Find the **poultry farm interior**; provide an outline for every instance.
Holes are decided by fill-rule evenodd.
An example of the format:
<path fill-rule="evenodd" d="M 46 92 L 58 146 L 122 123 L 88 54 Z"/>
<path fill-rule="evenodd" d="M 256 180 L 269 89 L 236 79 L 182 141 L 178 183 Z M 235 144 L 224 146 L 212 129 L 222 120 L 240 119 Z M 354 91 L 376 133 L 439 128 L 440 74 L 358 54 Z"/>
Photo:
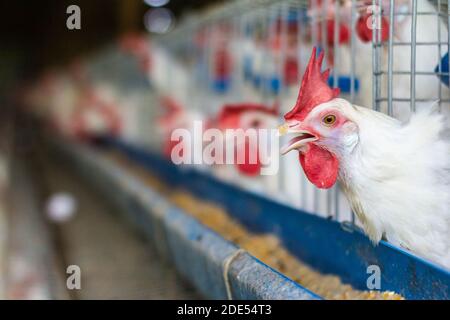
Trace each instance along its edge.
<path fill-rule="evenodd" d="M 35 13 L 25 12 L 23 27 L 16 20 L 24 6 L 18 3 L 0 6 L 0 10 L 12 13 L 4 22 L 5 49 L 0 67 L 2 113 L 0 148 L 0 299 L 174 299 L 357 300 L 450 299 L 450 97 L 449 82 L 450 8 L 445 0 L 338 0 L 120 1 L 82 1 L 74 5 L 65 1 L 49 1 L 46 10 L 35 5 Z M 31 19 L 39 12 L 45 19 Z"/>

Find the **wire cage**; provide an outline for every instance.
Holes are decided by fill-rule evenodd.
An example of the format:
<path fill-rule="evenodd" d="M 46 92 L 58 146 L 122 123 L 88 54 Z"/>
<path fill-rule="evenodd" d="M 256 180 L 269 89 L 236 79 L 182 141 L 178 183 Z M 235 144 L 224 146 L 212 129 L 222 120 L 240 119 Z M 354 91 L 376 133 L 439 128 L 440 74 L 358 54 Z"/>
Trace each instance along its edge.
<path fill-rule="evenodd" d="M 106 63 L 102 55 L 88 67 L 95 76 L 96 68 L 113 70 L 118 63 L 128 66 L 105 79 L 119 89 L 118 101 L 129 101 L 133 93 L 144 96 L 135 108 L 124 108 L 124 115 L 129 118 L 130 134 L 126 132 L 111 144 L 173 186 L 184 184 L 188 190 L 203 199 L 223 205 L 231 216 L 253 231 L 272 233 L 279 237 L 288 250 L 320 271 L 338 274 L 346 281 L 365 290 L 366 268 L 370 263 L 383 265 L 390 290 L 397 290 L 407 297 L 448 297 L 448 272 L 387 243 L 374 247 L 357 229 L 359 224 L 339 186 L 326 190 L 316 188 L 309 181 L 300 167 L 297 154 L 291 153 L 279 158 L 277 174 L 265 176 L 257 175 L 251 166 L 196 164 L 194 169 L 177 166 L 161 157 L 161 153 L 167 156 L 173 146 L 170 137 L 174 129 L 181 128 L 195 134 L 195 122 L 201 122 L 204 127 L 226 130 L 239 111 L 239 123 L 254 128 L 275 128 L 284 121 L 283 115 L 294 107 L 303 74 L 314 46 L 325 53 L 324 68 L 331 68 L 328 85 L 340 89 L 342 97 L 354 104 L 380 111 L 407 122 L 412 112 L 425 108 L 437 108 L 446 114 L 450 110 L 448 53 L 450 40 L 450 12 L 445 1 L 388 0 L 236 0 L 200 13 L 187 16 L 169 34 L 152 37 L 145 61 L 151 60 L 151 68 L 140 68 L 141 75 L 134 80 L 142 85 L 142 73 L 148 82 L 136 90 L 132 80 L 137 72 L 130 72 L 130 56 L 114 53 Z M 109 194 L 118 193 L 106 183 Z M 130 75 L 125 81 L 128 88 L 120 81 L 124 75 Z M 188 256 L 185 264 L 196 265 Z M 399 267 L 412 271 L 399 274 Z M 179 246 L 189 246 L 191 237 Z M 123 200 L 124 206 L 131 206 L 129 200 Z M 138 60 L 144 58 L 138 49 Z M 228 121 L 224 126 L 221 122 L 224 117 Z M 94 168 L 101 167 L 92 160 Z M 119 188 L 124 187 L 120 178 Z"/>
<path fill-rule="evenodd" d="M 447 4 L 442 1 L 390 1 L 386 3 L 375 1 L 373 5 L 380 9 L 375 13 L 376 20 L 386 19 L 393 22 L 387 28 L 388 40 L 382 40 L 382 34 L 383 22 L 373 35 L 373 72 L 374 80 L 373 105 L 376 110 L 380 110 L 402 120 L 408 119 L 410 112 L 422 108 L 430 107 L 434 103 L 438 104 L 440 110 L 448 110 L 449 104 L 448 75 L 449 14 Z"/>
<path fill-rule="evenodd" d="M 386 0 L 236 0 L 184 18 L 173 31 L 145 42 L 129 37 L 128 42 L 135 57 L 142 61 L 138 64 L 122 50 L 114 51 L 118 44 L 92 58 L 85 68 L 91 86 L 108 84 L 107 91 L 122 92 L 114 97 L 116 104 L 130 104 L 118 111 L 129 120 L 122 135 L 127 140 L 149 145 L 159 150 L 164 148 L 169 130 L 157 126 L 163 122 L 192 130 L 190 123 L 198 119 L 207 124 L 221 116 L 228 105 L 258 104 L 267 107 L 266 117 L 251 118 L 254 123 L 263 122 L 264 127 L 275 127 L 283 121 L 282 116 L 295 104 L 301 79 L 313 47 L 325 51 L 324 67 L 332 69 L 327 84 L 340 88 L 341 95 L 352 103 L 381 111 L 406 122 L 412 111 L 438 106 L 441 111 L 448 113 L 450 101 L 448 57 L 450 12 L 447 1 Z M 280 158 L 279 171 L 275 176 L 259 177 L 243 174 L 238 170 L 220 168 L 216 166 L 198 166 L 202 170 L 256 192 L 298 208 L 343 222 L 357 223 L 346 200 L 338 186 L 326 191 L 315 188 L 308 180 L 298 164 L 297 156 L 293 153 Z M 279 106 L 279 115 L 273 116 L 272 106 Z M 152 68 L 142 68 L 141 64 L 150 62 Z M 170 118 L 170 113 L 177 114 L 177 122 Z M 152 119 L 159 115 L 162 117 L 157 124 Z M 157 108 L 146 108 L 147 103 L 161 107 Z M 148 82 L 152 89 L 150 94 L 147 90 Z M 142 73 L 148 78 L 145 82 Z"/>
<path fill-rule="evenodd" d="M 357 1 L 353 0 L 263 1 L 236 1 L 204 15 L 190 17 L 168 36 L 160 39 L 171 52 L 182 61 L 196 78 L 183 88 L 182 86 L 173 89 L 198 93 L 190 98 L 188 108 L 193 108 L 206 115 L 213 115 L 226 103 L 249 101 L 270 104 L 277 100 L 281 106 L 281 116 L 294 105 L 303 72 L 311 51 L 314 46 L 326 52 L 326 67 L 333 69 L 328 82 L 331 86 L 340 88 L 343 96 L 355 104 L 373 108 L 405 121 L 409 118 L 410 112 L 422 108 L 431 108 L 433 103 L 438 104 L 441 110 L 448 110 L 449 97 L 448 80 L 448 32 L 449 14 L 447 4 L 442 1 Z M 295 171 L 297 159 L 294 154 L 280 159 L 280 171 L 276 181 L 257 181 L 266 187 L 256 190 L 300 208 L 342 221 L 355 223 L 355 219 L 341 191 L 336 187 L 327 191 L 318 190 L 309 183 L 301 170 Z M 239 183 L 248 179 L 241 176 L 227 175 Z"/>

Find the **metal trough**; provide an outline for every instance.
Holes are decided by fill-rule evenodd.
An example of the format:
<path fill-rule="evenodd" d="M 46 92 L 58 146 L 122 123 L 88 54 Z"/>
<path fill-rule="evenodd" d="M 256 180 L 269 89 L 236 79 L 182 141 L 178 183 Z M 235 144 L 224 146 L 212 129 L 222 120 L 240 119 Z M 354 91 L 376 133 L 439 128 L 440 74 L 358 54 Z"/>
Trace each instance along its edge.
<path fill-rule="evenodd" d="M 180 273 L 189 281 L 206 297 L 212 299 L 299 299 L 316 300 L 320 297 L 289 279 L 240 249 L 203 225 L 193 218 L 170 203 L 163 197 L 120 168 L 112 162 L 93 150 L 79 145 L 68 145 L 64 143 L 55 142 L 53 145 L 57 151 L 82 177 L 86 179 L 126 213 L 125 217 L 155 245 L 162 257 L 173 262 Z"/>
<path fill-rule="evenodd" d="M 185 188 L 204 199 L 218 203 L 252 232 L 272 233 L 279 237 L 290 252 L 319 271 L 334 274 L 357 289 L 367 290 L 367 266 L 376 265 L 381 269 L 381 291 L 394 291 L 409 299 L 450 299 L 450 272 L 434 264 L 383 241 L 376 248 L 360 231 L 343 228 L 341 224 L 281 204 L 225 183 L 197 170 L 177 167 L 159 156 L 118 140 L 109 140 L 109 145 L 150 170 L 171 185 Z M 172 205 L 163 198 L 93 150 L 86 147 L 54 143 L 61 154 L 65 154 L 76 169 L 125 210 L 133 222 L 158 248 L 162 255 L 174 262 L 178 270 L 200 290 L 206 297 L 214 299 L 321 299 L 317 295 L 285 277 L 250 255 L 244 252 Z"/>

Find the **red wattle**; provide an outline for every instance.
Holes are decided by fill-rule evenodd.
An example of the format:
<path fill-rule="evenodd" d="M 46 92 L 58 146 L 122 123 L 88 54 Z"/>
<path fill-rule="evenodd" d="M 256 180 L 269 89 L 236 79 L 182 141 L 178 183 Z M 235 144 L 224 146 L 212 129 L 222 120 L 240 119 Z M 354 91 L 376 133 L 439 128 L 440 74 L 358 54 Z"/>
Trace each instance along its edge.
<path fill-rule="evenodd" d="M 337 158 L 330 152 L 314 144 L 310 144 L 308 151 L 304 153 L 300 153 L 300 162 L 308 179 L 317 187 L 321 189 L 327 189 L 332 187 L 335 183 L 337 179 L 339 166 L 339 162 Z"/>
<path fill-rule="evenodd" d="M 362 42 L 371 42 L 372 40 L 372 29 L 369 27 L 370 21 L 369 19 L 372 19 L 372 14 L 368 14 L 361 16 L 356 23 L 356 27 L 355 25 L 356 31 L 358 36 Z M 389 37 L 389 23 L 384 16 L 381 19 L 381 41 L 387 41 Z"/>
<path fill-rule="evenodd" d="M 255 176 L 259 175 L 261 167 L 261 166 L 259 163 L 253 164 L 244 163 L 246 164 L 238 164 L 236 165 L 239 171 L 240 172 L 245 175 L 248 176 Z"/>
<path fill-rule="evenodd" d="M 279 111 L 277 105 L 271 108 L 261 104 L 245 103 L 240 104 L 228 105 L 223 106 L 216 120 L 215 126 L 224 131 L 228 129 L 237 129 L 241 128 L 241 121 L 244 113 L 250 111 L 257 111 L 269 115 L 277 115 Z M 260 174 L 262 165 L 259 157 L 258 146 L 250 146 L 248 139 L 245 142 L 245 146 L 239 146 L 242 150 L 235 150 L 235 161 L 237 170 L 244 175 L 249 176 L 256 176 Z M 240 164 L 237 163 L 237 151 L 244 152 L 245 156 L 244 163 Z M 256 163 L 250 163 L 250 154 L 256 155 Z M 209 126 L 213 125 L 214 121 L 210 121 Z"/>
<path fill-rule="evenodd" d="M 246 141 L 245 148 L 245 160 L 243 164 L 237 164 L 236 165 L 237 169 L 243 174 L 247 176 L 255 176 L 260 174 L 261 165 L 258 153 L 258 150 L 250 150 L 250 146 L 248 141 Z M 256 159 L 256 163 L 252 164 L 250 162 L 250 153 L 256 153 L 257 158 Z M 237 163 L 237 158 L 236 160 L 235 164 L 236 163 Z M 235 154 L 237 155 L 237 151 Z"/>

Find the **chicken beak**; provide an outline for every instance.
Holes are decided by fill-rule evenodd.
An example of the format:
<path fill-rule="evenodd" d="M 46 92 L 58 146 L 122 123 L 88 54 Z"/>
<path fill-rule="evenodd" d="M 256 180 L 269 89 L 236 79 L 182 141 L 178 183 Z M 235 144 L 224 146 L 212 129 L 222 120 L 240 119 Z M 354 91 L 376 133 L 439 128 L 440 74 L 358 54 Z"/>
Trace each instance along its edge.
<path fill-rule="evenodd" d="M 304 151 L 308 143 L 312 142 L 317 140 L 317 137 L 309 131 L 301 128 L 301 122 L 293 120 L 295 121 L 289 121 L 282 125 L 278 128 L 278 132 L 279 136 L 294 135 L 294 137 L 290 139 L 288 143 L 281 148 L 281 154 L 284 155 L 293 150 L 297 150 L 301 152 Z"/>

